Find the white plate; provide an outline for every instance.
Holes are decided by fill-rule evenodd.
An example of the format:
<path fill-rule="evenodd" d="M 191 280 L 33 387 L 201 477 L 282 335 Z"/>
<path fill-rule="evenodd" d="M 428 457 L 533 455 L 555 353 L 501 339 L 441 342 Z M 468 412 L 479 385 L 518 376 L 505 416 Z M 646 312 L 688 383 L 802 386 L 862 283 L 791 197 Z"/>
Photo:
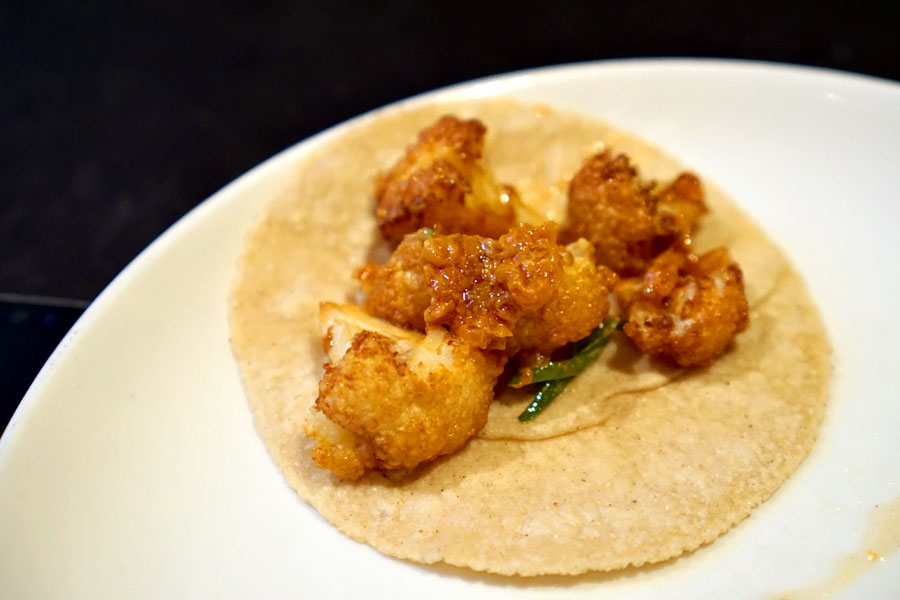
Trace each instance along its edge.
<path fill-rule="evenodd" d="M 298 498 L 284 482 L 255 431 L 228 342 L 226 298 L 241 243 L 256 214 L 299 158 L 343 130 L 342 125 L 288 149 L 220 191 L 159 238 L 104 291 L 70 332 L 35 381 L 0 442 L 0 596 L 15 598 L 117 598 L 367 596 L 378 589 L 400 596 L 467 598 L 558 594 L 615 598 L 706 597 L 755 598 L 808 584 L 841 569 L 843 556 L 857 551 L 867 518 L 876 506 L 900 497 L 900 410 L 897 360 L 900 347 L 900 244 L 896 235 L 900 217 L 900 85 L 826 71 L 747 63 L 678 60 L 613 62 L 546 69 L 482 80 L 410 100 L 412 104 L 445 98 L 504 94 L 589 112 L 661 145 L 731 193 L 793 258 L 822 308 L 836 352 L 833 396 L 819 440 L 811 456 L 772 499 L 730 533 L 690 556 L 651 569 L 571 579 L 545 578 L 522 582 L 446 568 L 426 568 L 386 557 L 341 535 Z M 885 598 L 900 587 L 899 553 L 849 582 L 845 597 Z"/>

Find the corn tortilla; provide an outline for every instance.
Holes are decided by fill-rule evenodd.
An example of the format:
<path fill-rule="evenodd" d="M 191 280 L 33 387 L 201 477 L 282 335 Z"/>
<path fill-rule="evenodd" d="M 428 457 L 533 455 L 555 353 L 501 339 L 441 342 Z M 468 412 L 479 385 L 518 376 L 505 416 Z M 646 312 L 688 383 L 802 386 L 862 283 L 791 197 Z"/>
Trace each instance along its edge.
<path fill-rule="evenodd" d="M 399 157 L 418 131 L 443 114 L 480 118 L 488 127 L 486 157 L 499 180 L 517 185 L 525 205 L 518 214 L 531 221 L 564 216 L 566 183 L 587 155 L 604 145 L 629 154 L 645 178 L 670 179 L 683 167 L 649 144 L 590 119 L 504 100 L 482 100 L 395 112 L 359 125 L 307 158 L 269 208 L 248 239 L 231 299 L 231 339 L 258 428 L 289 484 L 339 530 L 390 555 L 423 563 L 439 562 L 507 575 L 570 574 L 609 570 L 665 560 L 709 542 L 744 518 L 786 480 L 812 448 L 824 413 L 830 369 L 830 348 L 820 317 L 801 279 L 775 246 L 718 190 L 706 184 L 710 209 L 695 242 L 700 250 L 726 243 L 744 270 L 752 325 L 712 367 L 685 372 L 639 355 L 621 335 L 598 361 L 578 377 L 544 414 L 525 426 L 515 419 L 529 399 L 509 390 L 493 403 L 486 428 L 459 452 L 424 466 L 399 481 L 372 472 L 358 482 L 344 482 L 313 464 L 303 426 L 314 400 L 325 360 L 317 318 L 320 301 L 353 302 L 359 293 L 352 274 L 370 255 L 378 237 L 372 204 L 373 177 Z"/>

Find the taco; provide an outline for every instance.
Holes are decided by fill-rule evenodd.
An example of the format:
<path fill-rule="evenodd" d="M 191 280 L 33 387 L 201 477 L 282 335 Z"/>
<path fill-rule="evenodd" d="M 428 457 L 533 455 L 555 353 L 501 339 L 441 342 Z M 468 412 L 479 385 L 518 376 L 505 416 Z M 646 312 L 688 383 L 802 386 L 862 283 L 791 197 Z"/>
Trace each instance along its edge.
<path fill-rule="evenodd" d="M 319 468 L 313 459 L 315 442 L 306 436 L 326 361 L 319 318 L 321 303 L 358 303 L 357 268 L 384 250 L 371 197 L 378 175 L 397 162 L 417 133 L 446 113 L 477 119 L 488 128 L 484 157 L 496 180 L 511 184 L 517 193 L 516 219 L 532 224 L 565 220 L 568 184 L 587 156 L 609 148 L 628 155 L 646 177 L 669 182 L 682 170 L 677 161 L 643 141 L 589 118 L 496 98 L 424 107 L 378 115 L 360 122 L 308 156 L 250 234 L 238 270 L 230 308 L 231 339 L 259 433 L 293 489 L 342 532 L 389 555 L 422 563 L 443 563 L 507 575 L 576 574 L 658 562 L 692 550 L 724 533 L 774 493 L 810 451 L 824 414 L 830 370 L 830 345 L 820 318 L 802 280 L 777 247 L 715 187 L 706 184 L 705 202 L 709 211 L 691 242 L 698 252 L 725 245 L 742 269 L 750 324 L 710 366 L 690 369 L 642 353 L 623 335 L 614 335 L 598 359 L 575 378 L 537 420 L 524 424 L 516 418 L 532 399 L 526 391 L 500 387 L 473 439 L 454 445 L 454 451 L 395 477 L 375 470 L 352 482 Z"/>

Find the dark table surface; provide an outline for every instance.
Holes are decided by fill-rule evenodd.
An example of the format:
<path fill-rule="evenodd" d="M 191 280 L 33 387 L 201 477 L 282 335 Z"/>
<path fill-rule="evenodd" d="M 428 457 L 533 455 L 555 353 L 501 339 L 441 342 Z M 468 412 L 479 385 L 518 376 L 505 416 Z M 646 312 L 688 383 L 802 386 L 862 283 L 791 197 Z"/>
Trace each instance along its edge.
<path fill-rule="evenodd" d="M 235 177 L 281 149 L 328 126 L 372 108 L 426 90 L 482 76 L 542 65 L 625 57 L 690 56 L 752 59 L 815 65 L 900 80 L 900 3 L 844 2 L 831 7 L 821 2 L 614 2 L 394 3 L 298 2 L 249 3 L 85 2 L 0 3 L 0 123 L 0 294 L 50 296 L 72 300 L 54 317 L 48 317 L 43 302 L 31 320 L 24 319 L 18 301 L 34 304 L 34 300 L 7 297 L 1 313 L 0 361 L 25 382 L 5 391 L 7 405 L 14 408 L 29 381 L 69 322 L 139 251 L 188 210 Z M 38 331 L 48 340 L 32 352 L 21 351 Z"/>

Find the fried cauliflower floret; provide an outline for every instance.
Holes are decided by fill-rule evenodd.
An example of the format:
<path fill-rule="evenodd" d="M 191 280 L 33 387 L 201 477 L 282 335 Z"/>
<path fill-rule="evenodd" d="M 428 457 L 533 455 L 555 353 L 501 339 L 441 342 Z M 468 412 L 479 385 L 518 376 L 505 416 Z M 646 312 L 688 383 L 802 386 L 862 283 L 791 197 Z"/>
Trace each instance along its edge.
<path fill-rule="evenodd" d="M 551 222 L 536 228 L 525 225 L 516 226 L 498 239 L 459 234 L 427 236 L 420 232 L 406 236 L 389 261 L 383 265 L 367 265 L 358 273 L 364 290 L 369 296 L 364 307 L 372 314 L 400 326 L 422 331 L 430 327 L 444 327 L 454 337 L 479 349 L 502 350 L 511 355 L 522 350 L 546 355 L 565 344 L 586 337 L 609 313 L 608 295 L 616 276 L 607 268 L 593 264 L 591 244 L 583 240 L 566 248 L 557 243 L 558 226 Z"/>
<path fill-rule="evenodd" d="M 691 235 L 696 225 L 700 219 L 708 210 L 705 204 L 702 186 L 699 178 L 690 173 L 682 173 L 666 187 L 654 196 L 655 204 L 653 213 L 655 233 L 661 238 L 677 239 Z"/>
<path fill-rule="evenodd" d="M 515 215 L 512 203 L 515 192 L 511 187 L 498 185 L 483 165 L 481 159 L 486 129 L 479 120 L 464 121 L 452 116 L 444 116 L 438 122 L 422 131 L 419 135 L 417 143 L 409 147 L 404 157 L 390 170 L 379 175 L 376 184 L 376 213 L 381 233 L 387 240 L 397 240 L 423 227 L 437 228 L 442 231 L 475 234 L 496 237 L 506 232 L 514 223 Z"/>
<path fill-rule="evenodd" d="M 425 243 L 429 274 L 431 303 L 425 313 L 426 324 L 446 327 L 454 336 L 480 348 L 507 348 L 521 314 L 538 310 L 551 300 L 563 267 L 563 251 L 556 243 L 556 224 L 539 228 L 517 227 L 497 240 L 467 235 L 434 236 Z"/>
<path fill-rule="evenodd" d="M 546 355 L 568 343 L 582 339 L 591 333 L 608 314 L 610 309 L 608 295 L 618 278 L 612 271 L 605 267 L 594 264 L 592 244 L 581 238 L 576 242 L 568 245 L 563 256 L 563 266 L 552 298 L 538 310 L 524 313 L 517 322 L 513 337 L 517 346 L 533 353 Z"/>
<path fill-rule="evenodd" d="M 312 451 L 312 458 L 320 468 L 330 470 L 341 478 L 353 480 L 360 478 L 368 471 L 375 469 L 378 463 L 373 446 L 367 438 L 355 434 L 328 419 L 320 410 L 315 409 L 305 431 L 306 435 L 317 442 Z"/>
<path fill-rule="evenodd" d="M 706 211 L 701 184 L 697 176 L 684 172 L 662 190 L 654 193 L 654 184 L 642 180 L 626 155 L 603 152 L 589 158 L 570 182 L 567 212 L 567 226 L 562 238 L 568 242 L 583 237 L 594 244 L 597 262 L 606 265 L 621 276 L 634 276 L 644 271 L 652 259 L 678 239 L 691 234 L 696 223 Z"/>
<path fill-rule="evenodd" d="M 420 231 L 406 236 L 386 264 L 380 265 L 368 263 L 358 270 L 356 275 L 368 297 L 365 305 L 371 314 L 403 327 L 420 331 L 425 331 L 425 312 L 430 304 L 430 273 L 426 269 L 428 265 L 424 246 L 427 234 Z"/>
<path fill-rule="evenodd" d="M 698 257 L 680 246 L 674 246 L 656 258 L 643 276 L 622 280 L 614 289 L 620 305 L 627 316 L 624 331 L 640 350 L 649 354 L 667 358 L 684 367 L 707 366 L 723 351 L 735 335 L 747 329 L 749 324 L 748 305 L 744 294 L 743 279 L 740 267 L 731 260 L 725 248 L 718 248 Z"/>
<path fill-rule="evenodd" d="M 504 362 L 502 357 L 488 355 L 450 339 L 442 329 L 436 329 L 426 335 L 401 329 L 368 315 L 358 307 L 324 303 L 320 315 L 325 333 L 324 342 L 331 361 L 325 368 L 314 410 L 318 412 L 307 426 L 306 435 L 316 441 L 312 457 L 318 465 L 346 479 L 357 479 L 372 469 L 386 470 L 409 469 L 439 456 L 455 452 L 484 425 L 493 395 L 493 388 Z"/>

